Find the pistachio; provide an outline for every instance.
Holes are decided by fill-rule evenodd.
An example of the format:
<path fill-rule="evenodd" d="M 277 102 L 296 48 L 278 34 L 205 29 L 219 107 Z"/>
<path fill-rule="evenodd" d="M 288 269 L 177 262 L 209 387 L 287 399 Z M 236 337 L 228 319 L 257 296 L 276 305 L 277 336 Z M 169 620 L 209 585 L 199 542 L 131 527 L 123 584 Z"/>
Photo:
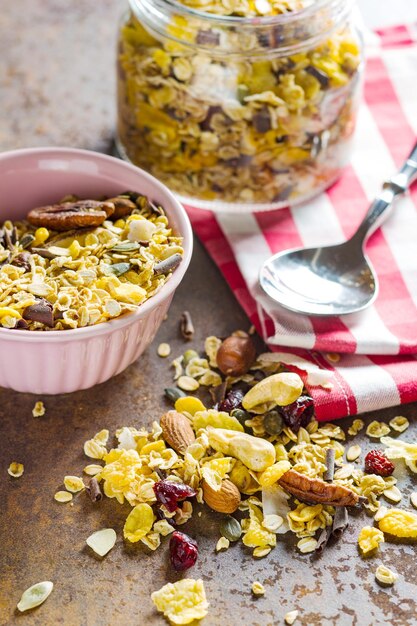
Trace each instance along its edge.
<path fill-rule="evenodd" d="M 223 341 L 217 353 L 217 365 L 223 374 L 233 376 L 241 376 L 248 372 L 256 357 L 256 350 L 252 340 L 249 336 L 244 337 L 236 336 L 231 336 Z"/>

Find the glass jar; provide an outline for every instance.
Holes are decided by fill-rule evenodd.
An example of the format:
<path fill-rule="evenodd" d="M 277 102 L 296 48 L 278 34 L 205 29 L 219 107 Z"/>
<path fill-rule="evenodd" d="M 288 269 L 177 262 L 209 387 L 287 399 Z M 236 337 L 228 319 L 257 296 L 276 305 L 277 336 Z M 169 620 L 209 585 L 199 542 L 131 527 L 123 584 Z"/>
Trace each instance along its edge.
<path fill-rule="evenodd" d="M 130 10 L 120 29 L 118 55 L 118 147 L 122 156 L 150 172 L 165 183 L 186 203 L 205 208 L 234 211 L 263 210 L 296 204 L 317 194 L 335 181 L 348 161 L 354 128 L 362 63 L 361 38 L 351 19 L 353 0 L 309 0 L 296 0 L 305 8 L 277 15 L 241 17 L 237 15 L 213 14 L 213 7 L 247 6 L 265 7 L 272 0 L 183 0 L 204 7 L 207 12 L 170 0 L 130 0 Z"/>

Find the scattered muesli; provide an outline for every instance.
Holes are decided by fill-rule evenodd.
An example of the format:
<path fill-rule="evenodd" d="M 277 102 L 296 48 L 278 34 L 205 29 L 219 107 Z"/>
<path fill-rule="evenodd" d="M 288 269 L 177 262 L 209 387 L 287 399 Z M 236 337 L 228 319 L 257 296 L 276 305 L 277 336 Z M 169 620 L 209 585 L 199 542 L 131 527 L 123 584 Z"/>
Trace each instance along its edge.
<path fill-rule="evenodd" d="M 97 531 L 89 536 L 86 540 L 87 545 L 98 555 L 102 557 L 106 555 L 114 546 L 116 542 L 117 536 L 115 531 L 111 528 L 107 528 Z"/>
<path fill-rule="evenodd" d="M 252 592 L 255 596 L 261 596 L 265 594 L 265 588 L 263 584 L 258 581 L 254 581 L 251 588 Z"/>
<path fill-rule="evenodd" d="M 0 328 L 38 331 L 74 329 L 94 325 L 134 311 L 161 288 L 182 260 L 182 238 L 173 233 L 162 207 L 156 205 L 143 195 L 133 192 L 127 192 L 105 201 L 79 200 L 72 195 L 57 204 L 32 210 L 25 220 L 16 222 L 6 221 L 0 229 Z M 42 416 L 42 403 L 36 403 L 33 416 Z"/>
<path fill-rule="evenodd" d="M 290 532 L 298 538 L 297 549 L 302 554 L 320 553 L 328 544 L 338 540 L 348 525 L 348 507 L 364 505 L 380 528 L 368 524 L 361 530 L 358 539 L 361 554 L 368 557 L 373 555 L 387 533 L 400 538 L 417 538 L 417 514 L 381 506 L 379 499 L 400 494 L 390 458 L 402 458 L 417 462 L 417 445 L 382 436 L 386 450 L 371 450 L 365 457 L 363 465 L 344 462 L 344 457 L 354 461 L 361 452 L 354 443 L 345 449 L 346 434 L 338 424 L 321 424 L 315 419 L 313 402 L 303 383 L 303 370 L 287 371 L 288 361 L 271 359 L 268 353 L 253 356 L 248 334 L 235 333 L 232 339 L 245 339 L 238 342 L 209 337 L 205 343 L 205 356 L 191 349 L 173 360 L 176 382 L 183 378 L 196 382 L 200 391 L 210 391 L 214 399 L 186 395 L 177 388 L 165 389 L 165 395 L 174 406 L 149 428 L 125 426 L 116 431 L 116 446 L 109 449 L 110 433 L 105 428 L 83 444 L 86 455 L 104 463 L 86 465 L 84 473 L 93 477 L 85 490 L 95 503 L 103 495 L 124 504 L 127 500 L 132 508 L 124 524 L 123 535 L 127 542 L 141 542 L 154 551 L 168 535 L 171 566 L 178 572 L 194 566 L 198 558 L 198 540 L 177 529 L 192 517 L 195 501 L 223 514 L 219 524 L 219 538 L 214 549 L 221 552 L 240 540 L 255 558 L 264 558 L 276 547 L 278 535 Z M 174 623 L 186 623 L 207 610 L 203 587 L 196 581 L 185 579 L 182 586 L 168 585 L 152 596 L 155 603 Z M 67 476 L 63 482 L 69 491 L 55 493 L 58 502 L 70 501 L 72 493 L 84 488 L 84 481 L 76 476 Z M 360 430 L 364 424 L 355 419 L 351 429 Z M 229 371 L 225 375 L 217 360 L 218 354 L 222 365 Z"/>

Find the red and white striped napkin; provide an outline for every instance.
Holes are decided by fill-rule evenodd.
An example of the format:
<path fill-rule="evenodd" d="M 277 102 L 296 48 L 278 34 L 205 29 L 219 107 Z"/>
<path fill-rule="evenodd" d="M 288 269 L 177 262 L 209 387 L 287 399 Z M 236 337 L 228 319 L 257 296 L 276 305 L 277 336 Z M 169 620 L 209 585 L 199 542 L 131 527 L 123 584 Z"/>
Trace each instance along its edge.
<path fill-rule="evenodd" d="M 306 369 L 325 368 L 321 378 L 332 385 L 310 386 L 319 419 L 327 420 L 397 405 L 417 400 L 417 185 L 398 201 L 391 217 L 368 241 L 367 252 L 379 277 L 380 289 L 376 303 L 364 312 L 330 319 L 302 316 L 286 311 L 267 297 L 257 284 L 260 265 L 272 254 L 292 247 L 326 245 L 343 241 L 353 233 L 384 180 L 392 175 L 405 159 L 417 135 L 417 25 L 391 28 L 369 35 L 368 40 L 363 103 L 359 112 L 355 149 L 351 163 L 337 184 L 316 199 L 302 206 L 275 211 L 243 215 L 214 213 L 187 206 L 195 231 L 219 267 L 247 314 L 273 351 L 288 353 L 287 361 L 295 360 L 290 354 L 300 356 L 314 364 Z M 316 373 L 311 372 L 307 384 L 314 380 Z"/>

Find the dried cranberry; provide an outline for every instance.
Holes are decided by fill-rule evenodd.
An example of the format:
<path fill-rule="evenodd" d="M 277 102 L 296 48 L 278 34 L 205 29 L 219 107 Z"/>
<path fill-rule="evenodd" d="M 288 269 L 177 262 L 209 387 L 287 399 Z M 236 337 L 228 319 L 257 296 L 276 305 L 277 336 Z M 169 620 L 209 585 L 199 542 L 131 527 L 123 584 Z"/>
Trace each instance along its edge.
<path fill-rule="evenodd" d="M 285 424 L 291 428 L 294 432 L 298 432 L 300 427 L 305 427 L 310 422 L 314 415 L 314 400 L 309 396 L 305 395 L 301 395 L 296 401 L 286 406 L 278 407 L 277 408 L 284 420 Z"/>
<path fill-rule="evenodd" d="M 381 450 L 372 450 L 366 455 L 365 460 L 365 472 L 370 473 L 376 474 L 383 477 L 391 476 L 395 468 L 393 464 L 385 455 Z"/>
<path fill-rule="evenodd" d="M 170 544 L 170 557 L 172 565 L 176 571 L 183 571 L 195 565 L 198 555 L 198 547 L 196 541 L 184 533 L 176 531 L 171 535 Z"/>
<path fill-rule="evenodd" d="M 245 394 L 241 389 L 237 388 L 238 389 L 233 389 L 228 392 L 224 400 L 220 402 L 218 407 L 219 411 L 224 411 L 230 413 L 233 409 L 240 408 L 242 400 Z"/>
<path fill-rule="evenodd" d="M 163 480 L 154 484 L 153 488 L 157 501 L 164 505 L 170 512 L 174 512 L 177 508 L 179 501 L 185 500 L 185 499 L 196 495 L 196 491 L 186 484 L 173 482 L 167 480 Z"/>

